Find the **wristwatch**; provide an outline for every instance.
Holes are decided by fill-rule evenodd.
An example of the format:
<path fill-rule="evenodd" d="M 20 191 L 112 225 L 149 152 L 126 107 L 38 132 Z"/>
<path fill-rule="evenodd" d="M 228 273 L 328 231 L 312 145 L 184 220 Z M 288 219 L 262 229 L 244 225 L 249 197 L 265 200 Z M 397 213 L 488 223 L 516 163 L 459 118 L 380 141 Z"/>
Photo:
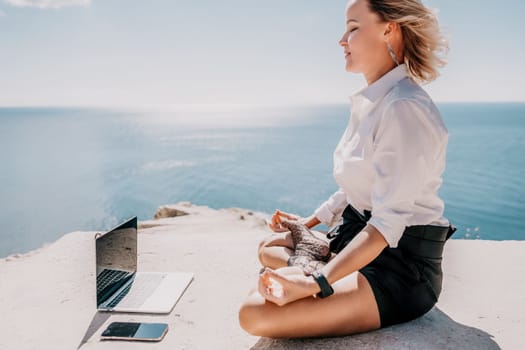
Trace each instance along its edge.
<path fill-rule="evenodd" d="M 319 271 L 314 271 L 312 274 L 313 277 L 318 284 L 321 290 L 317 295 L 317 296 L 321 298 L 325 298 L 333 294 L 334 292 L 333 288 L 332 287 L 329 283 L 325 276 Z"/>

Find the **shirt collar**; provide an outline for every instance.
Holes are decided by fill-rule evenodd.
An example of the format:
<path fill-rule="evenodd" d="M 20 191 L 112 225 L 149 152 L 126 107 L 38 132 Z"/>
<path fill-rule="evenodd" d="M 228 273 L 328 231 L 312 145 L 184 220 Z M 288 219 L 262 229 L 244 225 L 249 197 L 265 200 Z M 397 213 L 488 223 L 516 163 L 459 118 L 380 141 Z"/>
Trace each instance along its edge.
<path fill-rule="evenodd" d="M 356 93 L 350 96 L 350 101 L 353 102 L 357 99 L 362 98 L 369 100 L 370 102 L 374 102 L 385 95 L 393 86 L 401 80 L 408 76 L 406 65 L 403 63 L 389 71 L 376 81 L 370 85 L 362 89 Z"/>

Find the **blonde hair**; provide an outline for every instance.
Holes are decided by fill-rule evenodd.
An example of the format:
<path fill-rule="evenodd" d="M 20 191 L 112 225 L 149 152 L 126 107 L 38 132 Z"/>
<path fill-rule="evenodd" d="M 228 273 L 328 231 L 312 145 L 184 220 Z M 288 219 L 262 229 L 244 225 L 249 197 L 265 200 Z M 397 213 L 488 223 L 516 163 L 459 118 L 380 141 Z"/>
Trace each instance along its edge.
<path fill-rule="evenodd" d="M 448 50 L 448 42 L 441 33 L 437 17 L 433 11 L 425 6 L 420 0 L 368 0 L 370 10 L 378 15 L 382 21 L 389 22 L 396 22 L 400 27 L 403 39 L 404 57 L 404 62 L 407 66 L 409 73 L 413 79 L 420 83 L 427 83 L 436 79 L 439 75 L 438 68 L 443 67 L 446 63 L 444 56 Z"/>

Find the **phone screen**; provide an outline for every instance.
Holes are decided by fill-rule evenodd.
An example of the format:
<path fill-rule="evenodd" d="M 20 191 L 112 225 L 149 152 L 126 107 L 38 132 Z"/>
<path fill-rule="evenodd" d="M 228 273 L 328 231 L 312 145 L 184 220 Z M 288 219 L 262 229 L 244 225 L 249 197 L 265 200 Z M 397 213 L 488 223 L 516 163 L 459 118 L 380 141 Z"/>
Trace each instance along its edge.
<path fill-rule="evenodd" d="M 136 340 L 155 341 L 161 340 L 167 331 L 169 325 L 162 323 L 148 323 L 126 322 L 112 322 L 101 335 L 102 339 Z"/>

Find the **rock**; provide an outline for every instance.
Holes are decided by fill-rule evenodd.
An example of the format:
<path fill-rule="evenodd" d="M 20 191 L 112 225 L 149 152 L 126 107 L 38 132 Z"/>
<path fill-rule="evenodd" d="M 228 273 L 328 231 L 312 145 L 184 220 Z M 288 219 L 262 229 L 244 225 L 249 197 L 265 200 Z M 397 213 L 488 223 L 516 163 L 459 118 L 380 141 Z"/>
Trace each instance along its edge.
<path fill-rule="evenodd" d="M 157 227 L 162 225 L 153 221 L 146 221 L 144 222 L 139 222 L 138 225 L 138 229 L 140 234 L 140 230 L 144 230 L 150 228 L 152 228 Z"/>
<path fill-rule="evenodd" d="M 158 208 L 154 215 L 154 219 L 168 218 L 182 216 L 191 214 L 189 212 L 182 210 L 175 205 L 165 205 L 167 206 L 162 206 Z M 178 205 L 186 207 L 191 207 L 191 203 L 187 202 L 182 202 L 184 203 Z"/>
<path fill-rule="evenodd" d="M 372 332 L 343 337 L 306 339 L 270 339 L 251 336 L 240 328 L 237 313 L 240 304 L 256 284 L 260 265 L 257 260 L 257 244 L 270 233 L 260 212 L 252 216 L 241 210 L 217 210 L 195 205 L 186 206 L 179 204 L 167 206 L 190 214 L 181 218 L 166 218 L 158 220 L 158 226 L 145 228 L 155 221 L 146 222 L 139 238 L 139 271 L 194 272 L 195 278 L 169 315 L 157 315 L 96 312 L 94 233 L 76 232 L 67 234 L 54 243 L 38 250 L 0 261 L 0 330 L 0 349 L 82 349 L 125 349 L 141 346 L 122 342 L 100 342 L 100 335 L 106 326 L 114 321 L 166 322 L 170 329 L 161 342 L 145 346 L 152 349 L 197 350 L 202 349 L 303 350 L 326 349 L 525 349 L 522 332 L 524 322 L 525 290 L 525 264 L 519 263 L 525 252 L 525 241 L 450 240 L 445 247 L 443 266 L 444 273 L 443 290 L 438 303 L 429 313 L 414 321 Z M 246 220 L 238 220 L 241 214 Z"/>

